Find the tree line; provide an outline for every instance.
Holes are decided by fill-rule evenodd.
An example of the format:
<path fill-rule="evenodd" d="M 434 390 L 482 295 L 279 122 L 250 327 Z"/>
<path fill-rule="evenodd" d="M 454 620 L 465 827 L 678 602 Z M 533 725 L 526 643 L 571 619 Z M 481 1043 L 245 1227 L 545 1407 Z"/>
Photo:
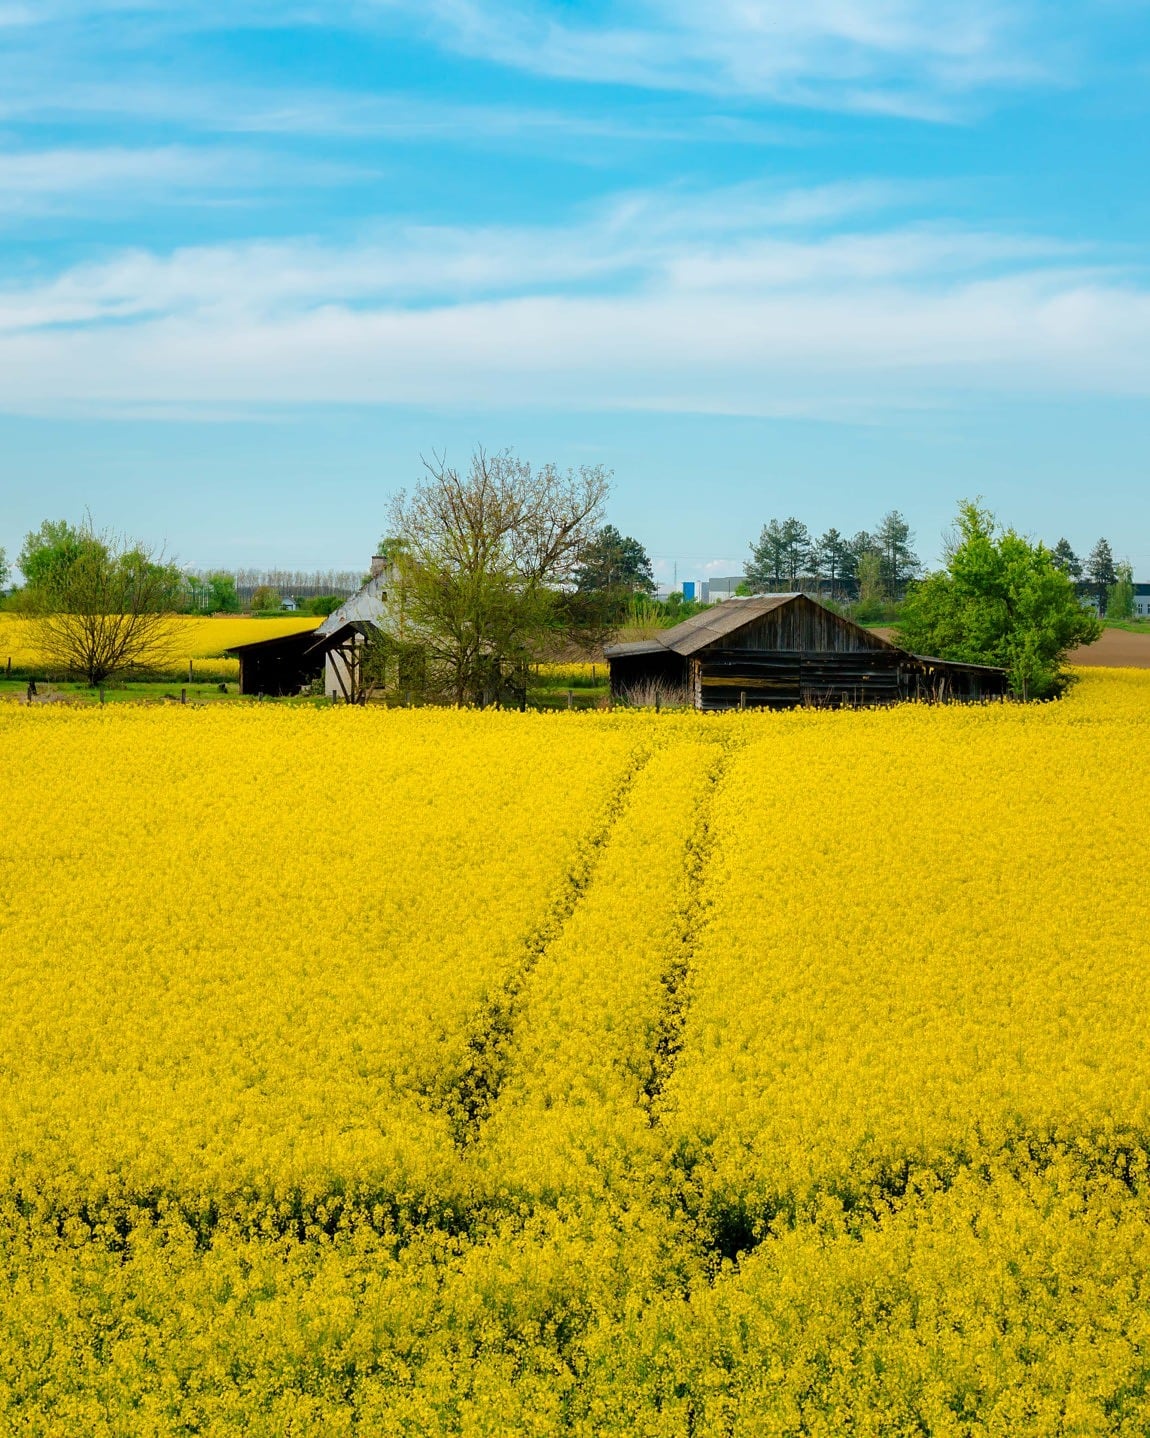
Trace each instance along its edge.
<path fill-rule="evenodd" d="M 537 468 L 508 450 L 492 455 L 478 448 L 462 470 L 433 455 L 416 487 L 393 497 L 381 549 L 388 603 L 363 656 L 368 682 L 464 703 L 523 702 L 530 666 L 574 648 L 592 652 L 615 635 L 636 605 L 654 607 L 652 563 L 641 542 L 605 521 L 612 474 L 598 464 L 564 471 L 549 463 Z M 812 589 L 861 601 L 900 598 L 899 643 L 916 653 L 1005 666 L 1016 692 L 1030 698 L 1054 692 L 1063 681 L 1062 660 L 1071 647 L 1098 637 L 1098 621 L 1081 606 L 1078 584 L 1097 585 L 1113 615 L 1133 594 L 1132 579 L 1101 540 L 1082 566 L 1064 539 L 1050 550 L 998 525 L 976 501 L 961 505 L 943 570 L 924 576 L 910 527 L 897 509 L 888 512 L 874 529 L 845 538 L 833 527 L 815 539 L 796 517 L 767 521 L 752 547 L 746 577 L 749 590 Z M 27 538 L 18 562 L 26 580 L 19 607 L 37 625 L 39 648 L 54 665 L 83 675 L 93 684 L 153 661 L 165 643 L 165 617 L 188 607 L 188 575 L 168 557 L 93 526 L 90 519 L 78 526 L 49 520 Z M 212 608 L 233 609 L 235 582 L 219 572 L 195 578 L 210 589 Z"/>
<path fill-rule="evenodd" d="M 793 515 L 783 520 L 772 519 L 763 526 L 757 541 L 752 541 L 745 573 L 750 592 L 802 588 L 828 592 L 832 597 L 845 596 L 866 599 L 901 598 L 909 581 L 921 572 L 921 563 L 914 549 L 915 537 L 900 512 L 892 509 L 882 519 L 874 531 L 859 531 L 848 538 L 833 527 L 815 538 L 804 523 Z"/>

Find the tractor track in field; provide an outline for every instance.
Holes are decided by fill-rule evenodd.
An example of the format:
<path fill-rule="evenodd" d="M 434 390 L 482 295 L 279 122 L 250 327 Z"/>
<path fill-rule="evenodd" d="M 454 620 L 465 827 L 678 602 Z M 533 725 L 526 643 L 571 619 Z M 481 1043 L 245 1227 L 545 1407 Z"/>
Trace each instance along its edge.
<path fill-rule="evenodd" d="M 511 1066 L 522 991 L 540 960 L 560 938 L 594 880 L 600 857 L 611 839 L 634 783 L 655 751 L 645 744 L 634 751 L 624 772 L 608 799 L 600 826 L 580 842 L 574 860 L 544 917 L 523 942 L 519 960 L 497 990 L 489 997 L 470 1025 L 463 1066 L 454 1070 L 448 1082 L 427 1094 L 432 1106 L 447 1116 L 456 1146 L 463 1151 L 473 1147 L 498 1100 Z"/>
<path fill-rule="evenodd" d="M 687 888 L 685 901 L 681 909 L 677 943 L 661 976 L 664 993 L 662 1014 L 651 1056 L 650 1070 L 642 1087 L 649 1122 L 654 1126 L 659 1122 L 661 1101 L 681 1051 L 691 1000 L 691 981 L 700 937 L 710 904 L 705 892 L 706 876 L 715 843 L 713 804 L 732 756 L 732 747 L 722 742 L 708 768 L 707 785 L 697 811 L 695 827 L 684 845 L 683 862 Z"/>

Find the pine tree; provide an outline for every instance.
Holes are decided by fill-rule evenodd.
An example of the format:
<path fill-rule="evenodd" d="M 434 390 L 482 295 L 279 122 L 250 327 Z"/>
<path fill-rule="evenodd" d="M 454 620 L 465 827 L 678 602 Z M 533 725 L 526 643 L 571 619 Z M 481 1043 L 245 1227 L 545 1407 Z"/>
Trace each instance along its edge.
<path fill-rule="evenodd" d="M 1083 565 L 1065 537 L 1059 539 L 1051 553 L 1056 568 L 1073 580 L 1080 580 L 1083 573 Z"/>
<path fill-rule="evenodd" d="M 751 545 L 751 558 L 746 567 L 746 578 L 748 585 L 753 592 L 779 588 L 786 569 L 787 540 L 782 522 L 773 519 L 762 528 L 758 542 Z"/>
<path fill-rule="evenodd" d="M 921 568 L 917 554 L 913 551 L 914 536 L 899 510 L 892 510 L 885 515 L 874 537 L 875 546 L 882 557 L 883 578 L 888 594 L 893 598 L 899 598 L 908 582 Z"/>
<path fill-rule="evenodd" d="M 1115 583 L 1117 578 L 1111 546 L 1105 538 L 1099 538 L 1086 562 L 1085 574 L 1097 591 L 1099 608 L 1100 613 L 1105 614 L 1108 588 Z"/>

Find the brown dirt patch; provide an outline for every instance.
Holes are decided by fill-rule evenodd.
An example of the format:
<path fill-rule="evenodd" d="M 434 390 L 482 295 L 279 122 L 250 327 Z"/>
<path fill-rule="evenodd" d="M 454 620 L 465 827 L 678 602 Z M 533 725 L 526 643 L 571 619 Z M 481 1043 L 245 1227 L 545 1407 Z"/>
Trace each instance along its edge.
<path fill-rule="evenodd" d="M 1096 667 L 1127 667 L 1150 668 L 1150 634 L 1139 634 L 1117 629 L 1106 629 L 1098 641 L 1092 645 L 1079 647 L 1069 654 L 1068 662 L 1074 665 Z"/>
<path fill-rule="evenodd" d="M 1068 655 L 1067 662 L 1072 665 L 1086 667 L 1127 667 L 1150 668 L 1150 634 L 1139 634 L 1117 629 L 1106 629 L 1098 641 L 1091 645 L 1078 647 Z M 893 642 L 893 630 L 889 628 L 874 628 L 872 632 Z"/>

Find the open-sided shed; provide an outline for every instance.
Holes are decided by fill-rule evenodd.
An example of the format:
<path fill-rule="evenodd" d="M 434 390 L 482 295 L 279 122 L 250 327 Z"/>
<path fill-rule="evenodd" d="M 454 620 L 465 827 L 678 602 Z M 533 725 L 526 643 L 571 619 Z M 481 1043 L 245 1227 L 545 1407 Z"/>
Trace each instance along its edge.
<path fill-rule="evenodd" d="M 323 672 L 323 656 L 314 654 L 315 634 L 311 629 L 233 646 L 228 652 L 238 657 L 240 676 L 239 687 L 242 695 L 286 696 L 296 694 Z"/>
<path fill-rule="evenodd" d="M 977 700 L 1004 695 L 1007 687 L 1004 670 L 913 655 L 841 616 L 803 593 L 790 593 L 734 599 L 700 613 L 651 640 L 606 647 L 615 698 L 654 688 L 683 692 L 697 709 L 714 710 L 739 707 L 866 706 L 916 698 Z"/>

